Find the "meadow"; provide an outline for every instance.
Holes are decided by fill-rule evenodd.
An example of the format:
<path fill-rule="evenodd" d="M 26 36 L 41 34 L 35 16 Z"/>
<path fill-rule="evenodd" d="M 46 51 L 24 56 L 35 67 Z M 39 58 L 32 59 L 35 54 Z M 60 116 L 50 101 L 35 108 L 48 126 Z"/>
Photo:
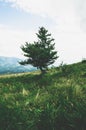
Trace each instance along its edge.
<path fill-rule="evenodd" d="M 58 67 L 53 67 L 49 69 L 47 73 L 43 75 L 41 75 L 39 71 L 27 73 L 18 74 L 2 75 L 0 77 L 0 130 L 86 130 L 86 61 L 84 62 L 80 62 L 75 64 L 69 65 L 63 65 L 63 64 Z"/>

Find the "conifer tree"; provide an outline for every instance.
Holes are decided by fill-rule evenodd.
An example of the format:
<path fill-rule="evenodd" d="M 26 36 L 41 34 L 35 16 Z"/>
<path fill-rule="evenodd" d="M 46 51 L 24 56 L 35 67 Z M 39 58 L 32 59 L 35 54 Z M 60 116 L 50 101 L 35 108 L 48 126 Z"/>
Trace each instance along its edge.
<path fill-rule="evenodd" d="M 33 43 L 31 43 L 25 42 L 27 43 L 23 46 L 21 48 L 24 53 L 24 56 L 28 58 L 27 59 L 23 61 L 20 62 L 21 65 L 25 65 L 30 64 L 35 67 L 37 67 L 37 69 L 40 69 L 42 73 L 46 71 L 49 65 L 53 64 L 57 58 L 58 58 L 57 53 L 54 49 L 55 49 L 55 45 L 54 40 L 55 39 L 51 38 L 51 34 L 48 33 L 48 29 L 47 31 L 44 27 L 41 27 L 38 32 L 37 34 L 36 32 L 37 38 L 38 36 L 38 41 Z"/>

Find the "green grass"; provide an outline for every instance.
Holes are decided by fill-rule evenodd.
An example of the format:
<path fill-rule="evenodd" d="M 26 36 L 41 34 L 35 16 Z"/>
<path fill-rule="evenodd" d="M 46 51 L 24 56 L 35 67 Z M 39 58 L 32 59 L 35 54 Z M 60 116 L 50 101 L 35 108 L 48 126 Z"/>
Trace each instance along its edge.
<path fill-rule="evenodd" d="M 56 67 L 49 70 L 48 71 L 45 75 L 41 75 L 40 72 L 25 73 L 21 74 L 3 75 L 0 76 L 0 130 L 85 130 L 86 128 L 86 62 L 77 63 L 72 65 L 61 65 L 60 67 Z"/>

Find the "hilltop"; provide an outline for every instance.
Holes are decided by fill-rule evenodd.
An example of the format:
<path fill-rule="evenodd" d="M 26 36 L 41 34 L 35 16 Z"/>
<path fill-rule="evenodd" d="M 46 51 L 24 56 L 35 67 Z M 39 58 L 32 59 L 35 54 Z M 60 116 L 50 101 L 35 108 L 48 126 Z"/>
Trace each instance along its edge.
<path fill-rule="evenodd" d="M 86 61 L 82 62 L 81 62 L 70 65 L 61 65 L 58 67 L 54 67 L 48 70 L 48 71 L 45 75 L 41 75 L 39 71 L 32 72 L 28 73 L 18 74 L 8 75 L 4 75 L 0 76 L 0 130 L 52 130 L 85 130 L 86 128 Z"/>

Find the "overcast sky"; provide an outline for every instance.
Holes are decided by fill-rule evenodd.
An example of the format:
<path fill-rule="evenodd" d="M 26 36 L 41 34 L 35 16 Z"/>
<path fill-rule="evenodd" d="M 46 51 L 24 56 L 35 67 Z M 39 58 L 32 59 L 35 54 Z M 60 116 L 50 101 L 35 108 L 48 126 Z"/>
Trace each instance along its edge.
<path fill-rule="evenodd" d="M 20 46 L 26 42 L 32 42 L 36 40 L 36 35 L 34 34 L 38 32 L 39 27 L 43 26 L 53 35 L 51 36 L 55 39 L 56 47 L 57 52 L 58 50 L 59 59 L 60 63 L 62 61 L 65 63 L 72 63 L 77 62 L 82 60 L 82 58 L 86 58 L 86 0 L 0 0 L 0 56 L 3 56 L 18 57 L 22 58 L 23 55 Z M 55 63 L 58 63 L 58 59 L 57 62 Z"/>

